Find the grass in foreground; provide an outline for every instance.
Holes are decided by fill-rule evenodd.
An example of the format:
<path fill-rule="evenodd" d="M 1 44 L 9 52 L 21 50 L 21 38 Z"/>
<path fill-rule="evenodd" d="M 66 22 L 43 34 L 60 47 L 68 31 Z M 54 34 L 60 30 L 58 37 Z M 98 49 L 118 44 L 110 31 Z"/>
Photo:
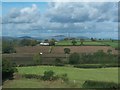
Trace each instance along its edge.
<path fill-rule="evenodd" d="M 32 66 L 30 67 L 18 67 L 18 74 L 32 74 L 43 75 L 44 71 L 51 70 L 52 70 L 56 73 L 54 74 L 62 74 L 67 73 L 69 78 L 69 82 L 71 83 L 67 84 L 65 83 L 61 83 L 61 81 L 57 80 L 59 81 L 54 81 L 50 82 L 48 81 L 44 81 L 33 79 L 26 79 L 24 78 L 16 80 L 12 80 L 4 83 L 6 84 L 3 85 L 4 88 L 10 87 L 8 88 L 20 88 L 18 87 L 25 88 L 29 88 L 27 87 L 32 88 L 71 88 L 73 87 L 82 88 L 82 86 L 84 82 L 84 81 L 89 80 L 101 81 L 112 82 L 118 83 L 118 68 L 109 68 L 93 69 L 84 69 L 69 67 L 64 67 L 48 66 Z M 74 81 L 75 79 L 76 83 L 74 85 Z"/>
<path fill-rule="evenodd" d="M 83 81 L 88 80 L 92 80 L 105 81 L 109 81 L 118 82 L 118 68 L 109 68 L 93 69 L 82 69 L 70 67 L 63 67 L 47 66 L 34 66 L 30 67 L 18 67 L 18 73 L 21 74 L 36 74 L 43 75 L 44 71 L 48 70 L 52 70 L 57 74 L 62 74 L 67 73 L 70 80 Z"/>

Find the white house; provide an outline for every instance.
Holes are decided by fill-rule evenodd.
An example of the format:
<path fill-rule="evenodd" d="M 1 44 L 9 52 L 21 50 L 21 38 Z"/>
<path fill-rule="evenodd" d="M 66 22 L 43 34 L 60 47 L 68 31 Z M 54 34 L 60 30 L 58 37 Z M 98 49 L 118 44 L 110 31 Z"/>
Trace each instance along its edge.
<path fill-rule="evenodd" d="M 46 42 L 45 44 L 45 42 L 41 42 L 40 45 L 43 45 L 48 46 L 50 44 Z"/>

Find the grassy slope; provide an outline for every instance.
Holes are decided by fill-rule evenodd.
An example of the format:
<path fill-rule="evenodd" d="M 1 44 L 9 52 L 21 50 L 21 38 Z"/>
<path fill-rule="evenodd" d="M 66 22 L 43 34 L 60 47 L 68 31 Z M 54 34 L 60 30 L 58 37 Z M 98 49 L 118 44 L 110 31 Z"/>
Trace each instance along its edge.
<path fill-rule="evenodd" d="M 32 88 L 63 88 L 78 87 L 80 88 L 86 79 L 87 80 L 92 80 L 105 81 L 116 82 L 117 84 L 118 80 L 118 69 L 116 68 L 110 68 L 94 69 L 83 69 L 68 67 L 62 67 L 46 66 L 33 66 L 29 67 L 19 67 L 18 69 L 18 73 L 21 74 L 43 74 L 44 71 L 48 70 L 52 70 L 57 74 L 67 73 L 69 78 L 70 82 L 69 84 L 63 83 L 61 83 L 61 81 L 46 82 L 38 80 L 32 79 L 20 79 L 16 80 L 8 81 L 3 85 L 3 88 L 29 88 L 27 87 Z M 76 83 L 74 84 L 73 85 L 73 80 L 76 80 Z"/>
<path fill-rule="evenodd" d="M 55 81 L 51 82 L 47 81 L 42 81 L 34 79 L 20 79 L 18 80 L 10 80 L 6 82 L 3 86 L 3 88 L 69 88 L 70 86 L 71 85 L 67 85 L 66 83 L 61 83 L 61 81 Z"/>
<path fill-rule="evenodd" d="M 44 71 L 48 70 L 52 70 L 57 74 L 67 73 L 70 80 L 83 81 L 88 80 L 92 80 L 105 81 L 109 81 L 118 82 L 118 69 L 116 68 L 110 68 L 94 69 L 83 69 L 68 67 L 62 67 L 46 66 L 35 66 L 31 67 L 22 67 L 18 68 L 19 73 L 18 71 L 18 73 L 23 74 L 43 74 Z"/>

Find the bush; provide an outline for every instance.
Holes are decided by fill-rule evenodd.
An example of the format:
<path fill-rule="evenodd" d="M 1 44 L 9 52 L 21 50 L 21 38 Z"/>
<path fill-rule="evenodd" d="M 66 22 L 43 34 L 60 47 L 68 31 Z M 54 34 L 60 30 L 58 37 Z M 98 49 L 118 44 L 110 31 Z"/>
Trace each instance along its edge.
<path fill-rule="evenodd" d="M 2 64 L 2 78 L 3 80 L 9 78 L 13 77 L 13 73 L 16 72 L 17 72 L 17 70 L 14 66 L 9 60 L 3 59 Z"/>
<path fill-rule="evenodd" d="M 34 74 L 25 74 L 21 76 L 29 79 L 41 79 L 42 77 L 42 76 Z"/>
<path fill-rule="evenodd" d="M 78 53 L 74 53 L 70 55 L 69 59 L 69 63 L 72 64 L 78 64 L 80 57 Z"/>
<path fill-rule="evenodd" d="M 119 65 L 117 64 L 83 64 L 81 65 L 74 65 L 74 67 L 79 68 L 100 68 L 113 67 L 119 67 Z"/>
<path fill-rule="evenodd" d="M 94 81 L 88 80 L 84 82 L 83 87 L 84 88 L 104 88 L 115 89 L 115 90 L 119 88 L 120 88 L 120 84 L 119 84 L 112 82 L 108 82 L 98 81 Z"/>
<path fill-rule="evenodd" d="M 55 73 L 51 70 L 47 71 L 44 72 L 43 80 L 51 80 L 49 81 L 53 80 L 54 74 Z"/>
<path fill-rule="evenodd" d="M 68 76 L 67 74 L 62 74 L 60 77 L 63 81 L 68 82 L 69 81 Z"/>
<path fill-rule="evenodd" d="M 80 68 L 102 68 L 103 66 L 104 65 L 96 64 L 85 64 L 81 65 L 76 65 L 73 67 Z"/>
<path fill-rule="evenodd" d="M 41 64 L 42 62 L 41 56 L 38 52 L 38 54 L 36 54 L 33 56 L 34 64 L 37 65 Z"/>
<path fill-rule="evenodd" d="M 2 53 L 16 53 L 16 51 L 14 47 L 14 44 L 12 42 L 8 41 L 3 41 L 2 46 Z"/>

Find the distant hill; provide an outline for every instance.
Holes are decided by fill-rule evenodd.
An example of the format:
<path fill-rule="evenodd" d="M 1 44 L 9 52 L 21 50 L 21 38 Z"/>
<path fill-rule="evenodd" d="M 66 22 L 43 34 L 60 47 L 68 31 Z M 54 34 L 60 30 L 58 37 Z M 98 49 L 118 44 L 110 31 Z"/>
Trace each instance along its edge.
<path fill-rule="evenodd" d="M 32 37 L 28 36 L 23 36 L 18 38 L 25 39 L 32 39 Z"/>
<path fill-rule="evenodd" d="M 88 37 L 84 36 L 79 36 L 75 38 L 82 39 L 90 39 Z"/>
<path fill-rule="evenodd" d="M 52 36 L 49 38 L 53 38 L 57 40 L 62 40 L 67 37 L 64 35 L 54 35 L 56 36 Z"/>

